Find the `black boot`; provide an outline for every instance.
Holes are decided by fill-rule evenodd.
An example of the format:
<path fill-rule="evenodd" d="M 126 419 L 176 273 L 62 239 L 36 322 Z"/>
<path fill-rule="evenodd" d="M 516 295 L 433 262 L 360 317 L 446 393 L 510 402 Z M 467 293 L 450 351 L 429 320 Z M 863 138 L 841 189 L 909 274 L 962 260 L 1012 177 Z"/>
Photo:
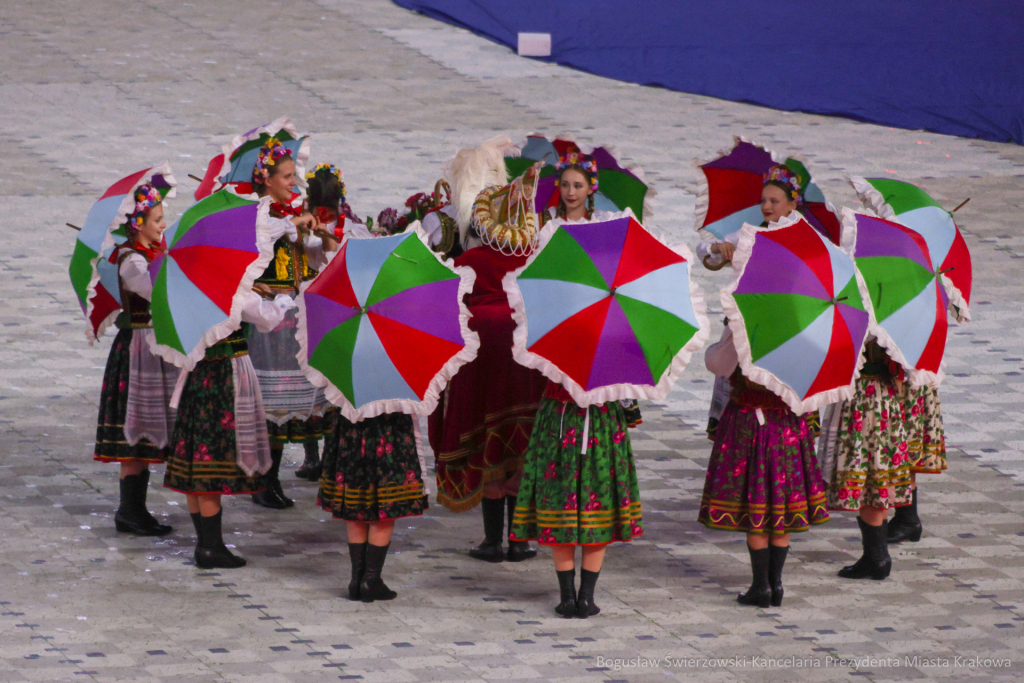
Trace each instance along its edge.
<path fill-rule="evenodd" d="M 193 557 L 194 561 L 198 564 L 198 556 L 199 548 L 203 546 L 202 524 L 201 520 L 202 518 L 200 512 L 189 513 L 195 529 L 197 541 L 196 549 L 195 549 Z"/>
<path fill-rule="evenodd" d="M 508 533 L 508 548 L 505 559 L 510 562 L 518 562 L 534 558 L 537 554 L 536 549 L 530 547 L 530 544 L 526 541 L 512 540 L 511 536 L 512 532 L 513 519 L 517 500 L 517 496 L 506 496 L 507 521 Z"/>
<path fill-rule="evenodd" d="M 248 564 L 244 558 L 232 554 L 223 542 L 222 533 L 222 509 L 211 517 L 201 516 L 200 521 L 201 529 L 199 537 L 200 543 L 195 552 L 196 565 L 202 569 L 223 568 L 239 568 Z"/>
<path fill-rule="evenodd" d="M 768 579 L 771 595 L 770 606 L 777 607 L 781 606 L 784 593 L 782 582 L 782 575 L 783 569 L 788 552 L 788 546 L 781 546 L 769 545 L 769 560 Z"/>
<path fill-rule="evenodd" d="M 769 584 L 769 576 L 770 552 L 769 548 L 754 549 L 747 545 L 750 557 L 752 572 L 752 584 L 747 592 L 738 595 L 737 600 L 740 604 L 768 608 L 771 601 L 771 590 Z"/>
<path fill-rule="evenodd" d="M 880 526 L 871 526 L 858 516 L 857 520 L 862 535 L 863 555 L 855 564 L 845 567 L 838 572 L 838 576 L 843 578 L 856 579 L 870 578 L 874 580 L 882 580 L 889 576 L 891 568 L 891 560 L 887 548 L 888 523 L 884 520 Z"/>
<path fill-rule="evenodd" d="M 152 528 L 157 536 L 162 536 L 170 533 L 174 530 L 171 526 L 162 524 L 149 512 L 146 506 L 146 502 L 148 491 L 148 486 L 150 479 L 150 472 L 147 468 L 140 473 L 140 484 L 138 484 L 140 490 L 139 497 L 139 514 L 148 519 Z"/>
<path fill-rule="evenodd" d="M 922 534 L 922 524 L 918 516 L 917 507 L 917 495 L 918 491 L 915 486 L 912 492 L 912 500 L 910 505 L 896 508 L 893 519 L 888 524 L 887 543 L 892 544 L 905 541 L 918 542 Z"/>
<path fill-rule="evenodd" d="M 570 570 L 556 571 L 560 589 L 560 602 L 555 608 L 556 613 L 566 618 L 573 618 L 576 614 L 576 598 L 575 575 L 575 568 Z"/>
<path fill-rule="evenodd" d="M 280 466 L 284 451 L 271 448 L 271 454 L 272 466 L 264 476 L 263 481 L 266 488 L 261 492 L 252 495 L 253 502 L 264 507 L 275 509 L 284 509 L 294 504 L 291 500 L 283 497 L 279 477 Z"/>
<path fill-rule="evenodd" d="M 600 609 L 594 602 L 594 592 L 600 571 L 594 572 L 581 568 L 581 578 L 579 590 L 576 600 L 576 616 L 583 619 L 596 615 L 600 613 Z"/>
<path fill-rule="evenodd" d="M 360 584 L 363 578 L 366 564 L 366 559 L 368 542 L 361 543 L 348 543 L 352 568 L 352 576 L 348 588 L 348 598 L 353 601 L 360 600 Z"/>
<path fill-rule="evenodd" d="M 364 572 L 359 586 L 360 600 L 365 603 L 372 602 L 376 600 L 393 600 L 398 594 L 389 589 L 380 577 L 389 546 L 377 546 L 367 543 Z"/>
<path fill-rule="evenodd" d="M 470 550 L 469 554 L 472 558 L 496 563 L 503 561 L 502 540 L 504 521 L 505 498 L 492 499 L 484 498 L 481 503 L 485 534 L 485 540 L 479 545 Z"/>
<path fill-rule="evenodd" d="M 121 478 L 119 482 L 120 494 L 120 504 L 114 518 L 117 531 L 146 537 L 153 536 L 162 536 L 169 532 L 171 528 L 160 524 L 148 514 L 145 508 L 146 483 L 141 475 L 131 475 Z"/>
<path fill-rule="evenodd" d="M 318 481 L 322 472 L 322 466 L 319 454 L 318 441 L 307 441 L 303 443 L 305 454 L 304 463 L 294 472 L 296 477 L 312 482 Z"/>

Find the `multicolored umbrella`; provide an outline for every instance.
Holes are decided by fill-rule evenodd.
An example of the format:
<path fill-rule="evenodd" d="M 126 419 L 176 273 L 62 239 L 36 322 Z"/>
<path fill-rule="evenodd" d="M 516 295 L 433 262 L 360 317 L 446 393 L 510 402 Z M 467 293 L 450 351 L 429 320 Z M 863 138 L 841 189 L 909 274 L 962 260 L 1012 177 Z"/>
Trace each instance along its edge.
<path fill-rule="evenodd" d="M 863 352 L 870 321 L 871 302 L 851 255 L 824 237 L 803 218 L 786 218 L 770 229 L 744 224 L 732 263 L 737 273 L 732 283 L 721 292 L 722 305 L 732 331 L 744 376 L 776 393 L 797 415 L 853 396 L 855 380 L 863 363 Z"/>
<path fill-rule="evenodd" d="M 273 239 L 268 225 L 270 198 L 258 199 L 253 195 L 240 196 L 229 187 L 213 194 L 190 207 L 173 227 L 164 233 L 169 249 L 151 264 L 150 272 L 154 285 L 151 308 L 157 353 L 176 365 L 191 370 L 204 356 L 206 348 L 227 336 L 240 326 L 242 306 L 256 278 L 263 273 L 273 257 Z"/>
<path fill-rule="evenodd" d="M 304 285 L 299 299 L 298 360 L 309 381 L 324 388 L 328 399 L 339 406 L 347 419 L 354 421 L 390 412 L 429 414 L 435 409 L 441 391 L 459 368 L 476 357 L 480 338 L 468 328 L 469 313 L 462 299 L 474 287 L 475 273 L 469 268 L 456 268 L 445 263 L 427 245 L 426 238 L 417 221 L 405 233 L 372 239 L 346 239 L 335 258 L 314 280 Z"/>
<path fill-rule="evenodd" d="M 650 200 L 657 194 L 645 181 L 643 171 L 638 167 L 622 167 L 609 147 L 596 147 L 591 153 L 598 167 L 599 188 L 594 197 L 595 210 L 618 212 L 629 208 L 642 223 L 651 217 Z M 559 195 L 556 190 L 557 176 L 555 165 L 560 157 L 581 149 L 574 141 L 560 138 L 550 141 L 546 137 L 534 134 L 528 137 L 519 157 L 505 157 L 506 169 L 509 182 L 520 176 L 537 161 L 543 161 L 547 164 L 542 170 L 535 206 L 541 211 L 558 204 Z"/>
<path fill-rule="evenodd" d="M 874 313 L 870 330 L 892 358 L 906 369 L 913 385 L 938 384 L 943 378 L 941 366 L 948 331 L 947 310 L 949 299 L 936 271 L 927 240 L 918 232 L 897 222 L 843 208 L 843 246 L 854 254 L 856 263 L 866 283 Z"/>
<path fill-rule="evenodd" d="M 734 136 L 735 145 L 731 150 L 723 150 L 708 160 L 695 159 L 694 164 L 701 172 L 696 210 L 695 228 L 702 236 L 723 239 L 728 235 L 741 229 L 745 222 L 756 226 L 763 222 L 760 205 L 764 174 L 773 164 L 783 164 L 797 175 L 804 189 L 804 204 L 807 222 L 835 244 L 840 242 L 840 222 L 832 205 L 813 181 L 802 161 L 792 157 L 784 159 L 763 147 L 739 136 Z"/>
<path fill-rule="evenodd" d="M 889 178 L 868 178 L 852 177 L 850 181 L 862 202 L 881 217 L 896 221 L 920 234 L 928 245 L 933 270 L 940 272 L 954 314 L 959 322 L 966 322 L 970 320 L 969 306 L 972 283 L 972 262 L 966 242 L 952 218 L 952 214 L 944 209 L 922 189 L 909 183 Z"/>
<path fill-rule="evenodd" d="M 296 165 L 296 178 L 300 184 L 304 183 L 305 166 L 309 158 L 310 144 L 308 135 L 300 135 L 288 117 L 282 117 L 272 122 L 234 137 L 231 142 L 223 147 L 223 151 L 209 162 L 203 179 L 195 192 L 195 197 L 197 201 L 228 185 L 235 185 L 241 195 L 251 192 L 251 178 L 259 150 L 271 137 L 275 137 L 285 147 L 290 150 Z"/>
<path fill-rule="evenodd" d="M 692 353 L 703 346 L 710 333 L 703 296 L 690 275 L 691 254 L 685 246 L 670 248 L 651 235 L 627 209 L 609 220 L 570 222 L 554 219 L 540 232 L 539 247 L 523 268 L 506 275 L 503 282 L 516 322 L 513 351 L 516 361 L 562 384 L 578 405 L 587 406 L 617 399 L 663 399 L 688 362 Z"/>
<path fill-rule="evenodd" d="M 127 238 L 122 225 L 135 207 L 133 195 L 135 189 L 144 183 L 152 183 L 165 199 L 174 197 L 177 183 L 171 173 L 170 165 L 165 161 L 153 167 L 132 174 L 118 181 L 105 191 L 91 208 L 77 238 L 69 269 L 72 284 L 88 322 L 86 334 L 90 344 L 101 336 L 120 310 L 121 306 L 117 267 L 113 252 Z"/>

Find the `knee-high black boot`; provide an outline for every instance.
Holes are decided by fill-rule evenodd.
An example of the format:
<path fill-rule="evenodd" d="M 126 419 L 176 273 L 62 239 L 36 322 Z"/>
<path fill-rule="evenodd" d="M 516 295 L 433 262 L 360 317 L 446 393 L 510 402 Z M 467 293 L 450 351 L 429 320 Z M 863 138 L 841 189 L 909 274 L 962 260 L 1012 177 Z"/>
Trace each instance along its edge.
<path fill-rule="evenodd" d="M 917 509 L 918 490 L 915 486 L 912 492 L 912 500 L 910 505 L 896 508 L 893 518 L 888 524 L 887 540 L 889 544 L 899 543 L 904 541 L 917 542 L 921 539 L 923 528 Z"/>
<path fill-rule="evenodd" d="M 769 608 L 771 599 L 771 591 L 769 583 L 770 548 L 754 549 L 747 545 L 750 557 L 752 572 L 752 584 L 747 592 L 738 595 L 737 602 L 744 605 L 758 606 L 762 608 Z"/>
<path fill-rule="evenodd" d="M 784 593 L 782 582 L 782 574 L 789 547 L 769 545 L 769 560 L 768 579 L 771 595 L 771 606 L 776 607 L 781 606 Z"/>
<path fill-rule="evenodd" d="M 473 548 L 469 552 L 470 557 L 490 562 L 499 562 L 503 561 L 502 540 L 504 521 L 504 514 L 505 498 L 493 499 L 485 498 L 481 501 L 481 505 L 485 534 L 485 540 L 479 545 Z"/>
<path fill-rule="evenodd" d="M 884 520 L 880 526 L 869 526 L 862 518 L 858 517 L 857 521 L 862 535 L 863 555 L 855 564 L 845 567 L 838 572 L 839 577 L 852 579 L 860 579 L 869 578 L 875 580 L 882 580 L 889 576 L 891 569 L 891 560 L 887 548 L 888 523 Z"/>
<path fill-rule="evenodd" d="M 303 446 L 305 455 L 303 464 L 295 472 L 295 476 L 299 478 L 314 482 L 319 480 L 322 470 L 322 466 L 319 453 L 318 441 L 312 440 L 304 442 Z"/>
<path fill-rule="evenodd" d="M 284 509 L 295 504 L 289 499 L 283 497 L 279 477 L 279 472 L 284 450 L 271 448 L 271 454 L 272 466 L 264 476 L 265 491 L 251 495 L 253 502 L 264 507 L 275 509 Z"/>
<path fill-rule="evenodd" d="M 581 577 L 579 590 L 576 601 L 576 617 L 584 619 L 596 615 L 600 613 L 600 608 L 594 603 L 594 592 L 599 575 L 599 572 L 594 572 L 581 568 Z"/>
<path fill-rule="evenodd" d="M 517 500 L 517 496 L 506 496 L 505 501 L 506 502 L 508 535 L 508 548 L 505 559 L 510 562 L 519 562 L 536 557 L 537 553 L 536 549 L 531 548 L 528 541 L 512 540 L 511 536 L 512 532 L 513 519 Z"/>
<path fill-rule="evenodd" d="M 148 493 L 148 486 L 150 479 L 150 470 L 146 469 L 140 473 L 140 477 L 138 501 L 139 508 L 138 509 L 139 514 L 147 519 L 158 536 L 165 535 L 173 531 L 173 527 L 162 524 L 148 511 L 146 502 Z"/>
<path fill-rule="evenodd" d="M 576 598 L 575 575 L 575 568 L 569 570 L 559 571 L 556 570 L 560 591 L 560 602 L 555 608 L 556 613 L 566 618 L 573 618 L 576 614 Z"/>
<path fill-rule="evenodd" d="M 388 588 L 381 578 L 381 574 L 389 546 L 377 546 L 367 543 L 364 573 L 359 588 L 361 602 L 368 603 L 377 600 L 391 600 L 397 597 L 397 593 Z"/>
<path fill-rule="evenodd" d="M 232 554 L 223 542 L 222 533 L 222 509 L 212 516 L 200 516 L 201 531 L 199 537 L 199 545 L 196 550 L 195 555 L 196 566 L 204 569 L 219 568 L 239 568 L 246 565 L 247 561 L 242 557 Z"/>
<path fill-rule="evenodd" d="M 120 532 L 129 533 L 139 536 L 164 536 L 173 529 L 169 526 L 160 524 L 156 519 L 151 516 L 146 508 L 146 498 L 148 482 L 148 469 L 141 474 L 125 476 L 119 480 L 120 504 L 114 518 L 116 529 Z"/>
<path fill-rule="evenodd" d="M 350 600 L 361 600 L 360 587 L 365 571 L 368 541 L 361 543 L 348 543 L 352 568 L 352 576 L 348 588 L 348 596 Z"/>

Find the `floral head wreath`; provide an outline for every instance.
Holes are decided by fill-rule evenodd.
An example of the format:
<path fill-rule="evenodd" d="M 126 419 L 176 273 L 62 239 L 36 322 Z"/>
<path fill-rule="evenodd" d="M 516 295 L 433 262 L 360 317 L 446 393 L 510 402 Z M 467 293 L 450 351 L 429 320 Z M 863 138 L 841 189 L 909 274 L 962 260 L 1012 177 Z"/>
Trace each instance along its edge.
<path fill-rule="evenodd" d="M 153 186 L 149 184 L 142 184 L 133 192 L 133 198 L 135 203 L 133 211 L 128 215 L 126 225 L 129 234 L 134 234 L 139 230 L 154 207 L 163 201 L 163 197 L 159 191 Z"/>
<path fill-rule="evenodd" d="M 270 137 L 259 150 L 258 156 L 252 174 L 252 183 L 256 185 L 265 185 L 270 177 L 269 167 L 274 165 L 284 157 L 291 157 L 291 151 L 282 145 L 278 139 L 274 137 Z"/>
<path fill-rule="evenodd" d="M 305 178 L 307 181 L 315 178 L 320 172 L 326 172 L 333 176 L 338 180 L 340 187 L 340 199 L 339 204 L 344 206 L 346 199 L 345 184 L 343 180 L 343 172 L 332 164 L 322 163 L 316 166 L 313 170 L 306 173 Z"/>
<path fill-rule="evenodd" d="M 572 167 L 579 167 L 590 176 L 592 182 L 591 186 L 592 192 L 597 192 L 598 188 L 598 170 L 596 162 L 592 157 L 581 152 L 572 152 L 564 156 L 560 156 L 555 168 L 559 176 L 566 169 Z"/>
<path fill-rule="evenodd" d="M 775 164 L 763 175 L 763 184 L 767 184 L 771 182 L 778 183 L 787 188 L 790 194 L 791 200 L 796 201 L 801 197 L 802 190 L 798 176 L 794 172 L 784 165 Z"/>

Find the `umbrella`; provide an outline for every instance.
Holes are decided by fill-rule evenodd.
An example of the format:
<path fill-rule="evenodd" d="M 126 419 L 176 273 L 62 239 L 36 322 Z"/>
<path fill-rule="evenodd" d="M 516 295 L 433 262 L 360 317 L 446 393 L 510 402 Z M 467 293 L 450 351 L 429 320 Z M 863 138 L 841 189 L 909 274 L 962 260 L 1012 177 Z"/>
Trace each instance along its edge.
<path fill-rule="evenodd" d="M 733 282 L 721 292 L 722 305 L 732 331 L 744 376 L 776 393 L 796 414 L 803 414 L 824 405 L 852 397 L 869 326 L 870 301 L 851 255 L 825 238 L 803 218 L 786 218 L 763 229 L 745 224 L 732 262 L 737 271 Z"/>
<path fill-rule="evenodd" d="M 369 239 L 346 239 L 335 258 L 313 281 L 304 284 L 299 299 L 298 360 L 306 376 L 314 385 L 325 388 L 326 397 L 340 408 L 347 419 L 354 421 L 391 412 L 428 415 L 435 409 L 441 391 L 459 368 L 476 357 L 480 338 L 468 328 L 469 313 L 462 299 L 472 289 L 476 278 L 471 268 L 455 268 L 431 251 L 417 222 L 405 232 L 392 236 Z"/>
<path fill-rule="evenodd" d="M 538 248 L 523 267 L 506 275 L 503 282 L 516 322 L 513 351 L 516 361 L 562 384 L 578 405 L 585 406 L 618 399 L 663 399 L 688 362 L 692 353 L 703 346 L 710 332 L 703 297 L 688 270 L 693 257 L 685 246 L 669 248 L 647 231 L 627 209 L 608 220 L 570 222 L 554 219 L 541 231 Z"/>
<path fill-rule="evenodd" d="M 953 312 L 960 323 L 970 321 L 969 303 L 972 283 L 972 266 L 970 254 L 964 239 L 952 218 L 952 214 L 944 209 L 922 189 L 909 183 L 887 178 L 864 178 L 854 177 L 849 180 L 863 203 L 881 217 L 895 221 L 918 232 L 926 241 L 932 261 L 932 269 L 941 272 L 942 280 L 953 307 Z"/>
<path fill-rule="evenodd" d="M 158 165 L 129 175 L 110 186 L 91 208 L 77 238 L 70 264 L 69 272 L 73 287 L 88 321 L 86 335 L 90 343 L 101 336 L 116 316 L 121 307 L 116 258 L 114 254 L 115 247 L 128 239 L 122 225 L 135 207 L 133 195 L 135 188 L 149 182 L 166 198 L 174 196 L 176 184 L 167 161 Z"/>
<path fill-rule="evenodd" d="M 629 208 L 640 221 L 644 222 L 651 217 L 650 200 L 657 194 L 645 181 L 643 171 L 638 167 L 623 167 L 616 159 L 610 147 L 595 147 L 590 154 L 598 166 L 599 188 L 594 197 L 595 210 L 618 212 Z M 557 206 L 559 198 L 556 186 L 557 173 L 554 167 L 560 156 L 564 156 L 573 151 L 582 151 L 574 141 L 560 138 L 551 141 L 542 136 L 534 134 L 528 137 L 519 157 L 505 157 L 506 169 L 509 182 L 520 176 L 537 161 L 543 161 L 547 164 L 542 170 L 535 206 L 543 208 Z"/>
<path fill-rule="evenodd" d="M 300 184 L 305 182 L 305 165 L 309 158 L 309 135 L 300 135 L 288 117 L 282 117 L 272 122 L 234 137 L 230 143 L 223 146 L 223 151 L 212 159 L 207 166 L 205 174 L 194 195 L 197 201 L 228 185 L 235 185 L 242 195 L 251 192 L 251 177 L 258 155 L 259 149 L 272 137 L 276 138 L 283 146 L 289 150 L 296 165 L 296 177 Z"/>
<path fill-rule="evenodd" d="M 257 277 L 263 274 L 273 256 L 273 241 L 268 224 L 270 198 L 258 199 L 253 195 L 240 196 L 230 187 L 204 198 L 184 212 L 178 222 L 164 234 L 169 247 L 149 268 L 153 283 L 151 310 L 156 345 L 154 351 L 176 365 L 191 370 L 203 356 L 206 348 L 227 336 L 239 327 L 243 303 Z"/>
<path fill-rule="evenodd" d="M 939 384 L 943 376 L 941 368 L 948 328 L 947 315 L 948 297 L 934 266 L 927 241 L 915 230 L 896 222 L 843 208 L 843 244 L 855 257 L 856 264 L 866 283 L 875 317 L 870 330 L 892 358 L 907 370 L 914 385 Z"/>
<path fill-rule="evenodd" d="M 797 175 L 804 189 L 804 207 L 807 221 L 836 245 L 840 241 L 840 223 L 832 206 L 814 182 L 803 163 L 794 157 L 783 159 L 765 148 L 737 135 L 732 150 L 724 150 L 708 160 L 694 160 L 694 164 L 701 172 L 696 210 L 696 229 L 705 237 L 713 236 L 720 239 L 741 229 L 744 223 L 758 225 L 763 221 L 760 204 L 764 173 L 774 164 L 783 164 Z"/>

